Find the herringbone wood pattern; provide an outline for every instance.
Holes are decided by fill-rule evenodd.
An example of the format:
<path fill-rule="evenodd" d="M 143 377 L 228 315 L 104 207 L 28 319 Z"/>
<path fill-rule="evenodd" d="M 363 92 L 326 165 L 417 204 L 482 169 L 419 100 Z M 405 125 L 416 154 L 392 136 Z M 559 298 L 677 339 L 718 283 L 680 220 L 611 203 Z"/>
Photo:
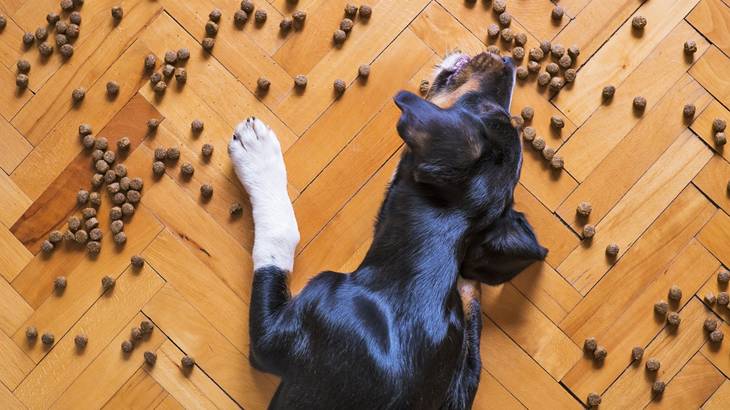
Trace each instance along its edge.
<path fill-rule="evenodd" d="M 402 147 L 394 126 L 399 114 L 390 99 L 398 89 L 416 90 L 442 56 L 453 48 L 476 54 L 491 44 L 486 27 L 497 20 L 488 0 L 362 0 L 375 10 L 369 22 L 358 19 L 344 46 L 333 48 L 330 38 L 343 16 L 344 0 L 300 0 L 296 8 L 309 12 L 305 27 L 280 36 L 279 21 L 294 10 L 286 0 L 254 1 L 269 14 L 266 24 L 236 27 L 232 20 L 238 0 L 87 0 L 80 10 L 83 21 L 73 57 L 66 62 L 56 52 L 46 60 L 22 46 L 21 35 L 44 25 L 47 11 L 60 12 L 58 0 L 0 0 L 0 12 L 8 21 L 0 36 L 0 398 L 3 408 L 265 408 L 278 381 L 251 369 L 248 360 L 247 315 L 251 278 L 252 223 L 246 197 L 232 170 L 224 148 L 235 123 L 250 115 L 264 119 L 278 133 L 285 151 L 291 194 L 302 237 L 291 286 L 297 291 L 318 271 L 354 269 L 368 247 L 373 219 Z M 536 111 L 530 125 L 565 159 L 565 169 L 557 173 L 528 142 L 517 201 L 550 251 L 548 258 L 501 287 L 483 287 L 482 381 L 475 408 L 580 408 L 591 391 L 603 395 L 603 408 L 727 408 L 730 398 L 730 344 L 712 345 L 701 327 L 708 316 L 730 321 L 729 309 L 703 302 L 704 294 L 721 292 L 715 275 L 730 264 L 730 156 L 713 142 L 712 120 L 730 117 L 730 4 L 725 0 L 559 0 L 566 14 L 559 24 L 549 18 L 554 4 L 546 0 L 510 0 L 511 29 L 527 34 L 527 51 L 543 40 L 580 47 L 577 80 L 554 96 L 536 85 L 534 74 L 518 84 L 513 104 L 515 115 L 528 104 Z M 98 215 L 105 233 L 101 253 L 95 260 L 75 246 L 60 246 L 49 256 L 39 251 L 43 240 L 75 213 L 76 190 L 90 187 L 90 158 L 76 137 L 79 123 L 88 123 L 114 146 L 123 135 L 131 140 L 131 151 L 123 159 L 131 175 L 145 178 L 144 198 L 125 228 L 129 241 L 115 248 L 108 228 L 110 201 L 105 195 Z M 188 84 L 179 88 L 173 79 L 163 97 L 154 94 L 142 65 L 144 55 L 189 47 Z M 181 160 L 195 165 L 195 176 L 186 180 L 173 165 L 157 180 L 150 167 L 156 147 L 180 146 Z M 674 331 L 653 315 L 653 304 L 676 284 L 685 296 L 670 308 L 680 312 L 682 324 Z M 144 318 L 153 321 L 157 329 L 129 355 L 122 355 L 120 345 Z M 208 13 L 217 6 L 224 13 L 211 55 L 201 49 Z M 662 361 L 661 370 L 653 376 L 629 359 L 635 345 Z M 601 367 L 582 352 L 583 340 L 591 335 L 610 352 Z M 32 62 L 29 88 L 21 93 L 13 86 L 19 57 Z M 25 341 L 26 326 L 56 335 L 51 349 Z M 309 77 L 306 93 L 295 93 L 291 84 L 298 73 Z M 588 221 L 576 218 L 575 209 L 584 200 L 594 207 Z M 668 383 L 663 397 L 652 399 L 651 382 L 656 378 Z M 632 99 L 641 94 L 649 102 L 642 116 L 632 112 Z M 349 86 L 343 98 L 334 99 L 333 80 L 344 79 Z M 84 102 L 73 106 L 70 92 L 81 85 L 88 90 Z M 262 75 L 272 82 L 268 94 L 257 96 L 255 83 Z M 187 353 L 198 362 L 191 372 L 181 372 L 180 358 Z M 631 28 L 632 16 L 644 15 L 649 23 L 640 34 Z M 216 191 L 210 201 L 200 200 L 199 186 L 210 182 Z M 129 266 L 132 254 L 143 254 L 148 262 L 140 272 Z M 368 82 L 355 80 L 359 64 L 373 65 Z M 618 89 L 611 103 L 602 102 L 601 89 L 610 83 Z M 53 292 L 53 279 L 65 275 L 69 284 L 62 295 Z M 99 280 L 106 275 L 116 278 L 116 288 L 103 294 Z M 696 105 L 696 119 L 690 124 L 681 114 L 685 103 Z M 106 82 L 117 81 L 121 90 L 115 99 L 105 97 Z M 580 240 L 584 223 L 597 226 L 593 241 Z M 606 259 L 604 250 L 610 242 L 621 246 L 617 260 Z M 566 125 L 559 133 L 549 127 L 551 115 L 563 116 Z M 190 122 L 197 117 L 206 123 L 201 136 L 190 133 Z M 244 204 L 243 216 L 231 217 L 227 210 L 234 200 Z M 685 40 L 694 40 L 699 50 L 689 59 L 682 50 Z M 90 343 L 80 352 L 73 346 L 75 335 L 86 334 Z M 121 2 L 125 16 L 115 25 L 109 10 Z M 147 134 L 146 120 L 163 118 L 156 135 Z M 143 351 L 157 352 L 156 366 L 144 365 Z M 216 147 L 208 161 L 199 153 L 204 142 Z"/>

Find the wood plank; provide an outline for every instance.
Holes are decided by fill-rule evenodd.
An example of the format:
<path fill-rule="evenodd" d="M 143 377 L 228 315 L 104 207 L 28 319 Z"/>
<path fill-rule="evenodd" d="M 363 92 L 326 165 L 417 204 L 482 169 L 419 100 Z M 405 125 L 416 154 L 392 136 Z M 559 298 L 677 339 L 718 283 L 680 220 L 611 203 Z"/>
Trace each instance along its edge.
<path fill-rule="evenodd" d="M 398 54 L 399 59 L 395 65 L 381 67 L 376 61 L 393 52 L 386 51 L 397 33 L 402 33 L 397 37 L 411 37 L 410 30 L 403 30 L 406 26 L 427 4 L 428 0 L 380 0 L 373 9 L 373 15 L 389 17 L 379 20 L 378 24 L 366 24 L 359 30 L 354 30 L 347 41 L 349 47 L 331 51 L 312 68 L 306 92 L 300 94 L 292 90 L 286 98 L 274 108 L 274 112 L 299 136 L 331 105 L 333 99 L 332 84 L 335 79 L 342 79 L 350 85 L 357 76 L 357 67 L 362 64 L 374 64 L 367 88 L 361 84 L 357 86 L 366 88 L 367 95 L 374 91 L 377 77 L 393 77 L 406 70 L 407 62 L 418 58 L 421 54 L 417 43 L 411 43 L 412 47 L 407 52 Z M 359 99 L 360 109 L 375 104 L 366 99 Z M 380 101 L 391 93 L 380 94 Z M 354 94 L 352 85 L 346 94 Z M 333 129 L 331 136 L 338 135 L 337 130 Z M 335 107 L 344 107 L 341 100 Z M 394 43 L 403 43 L 398 38 Z"/>
<path fill-rule="evenodd" d="M 553 322 L 560 323 L 573 308 L 580 302 L 582 298 L 578 291 L 574 288 L 552 268 L 546 263 L 534 263 L 511 281 L 511 284 L 516 288 Z"/>
<path fill-rule="evenodd" d="M 677 108 L 687 101 L 693 101 L 701 107 L 706 105 L 711 99 L 704 89 L 696 82 L 686 75 L 677 85 L 678 87 L 663 99 L 656 108 L 608 153 L 602 161 L 592 162 L 582 183 L 563 203 L 558 210 L 558 215 L 580 233 L 586 223 L 598 224 L 637 181 L 681 135 L 690 136 L 691 132 L 687 130 L 687 126 Z M 583 200 L 591 203 L 593 210 L 588 218 L 577 217 L 576 208 Z M 571 152 L 578 150 L 582 152 L 588 151 L 585 146 L 579 149 L 577 145 L 565 146 Z M 609 179 L 612 183 L 606 184 Z"/>
<path fill-rule="evenodd" d="M 720 0 L 702 0 L 698 4 L 687 17 L 687 21 L 705 36 L 717 47 L 727 55 L 730 55 L 730 8 Z"/>
<path fill-rule="evenodd" d="M 677 254 L 681 252 L 716 212 L 715 208 L 708 202 L 696 188 L 688 186 L 647 230 L 642 237 L 591 291 L 567 316 L 560 324 L 562 329 L 577 342 L 593 334 L 593 325 L 588 322 L 600 310 L 610 308 L 612 312 L 602 316 L 609 319 L 622 310 L 633 298 L 632 292 L 642 292 L 644 287 L 669 267 Z M 620 285 L 625 283 L 637 284 L 630 287 Z M 617 288 L 625 289 L 625 292 L 615 292 Z"/>
<path fill-rule="evenodd" d="M 716 204 L 730 215 L 730 195 L 728 195 L 728 183 L 730 183 L 730 164 L 718 156 L 714 156 L 698 175 L 694 178 L 693 183 Z"/>
<path fill-rule="evenodd" d="M 164 400 L 168 394 L 141 366 L 134 374 L 114 395 L 103 407 L 105 410 L 130 409 L 136 406 L 140 408 L 153 408 Z"/>
<path fill-rule="evenodd" d="M 50 331 L 59 339 L 81 318 L 85 317 L 88 309 L 99 304 L 98 300 L 105 300 L 109 297 L 101 297 L 101 280 L 105 275 L 121 279 L 121 275 L 129 268 L 131 256 L 140 253 L 156 236 L 162 228 L 154 218 L 142 208 L 138 208 L 131 223 L 125 224 L 125 231 L 128 237 L 126 244 L 122 247 L 115 246 L 112 236 L 107 229 L 101 241 L 102 251 L 95 259 L 83 256 L 83 250 L 76 250 L 83 257 L 77 265 L 68 267 L 62 274 L 67 277 L 68 284 L 62 295 L 53 292 L 53 281 L 58 273 L 53 270 L 45 271 L 42 263 L 30 270 L 24 270 L 16 281 L 16 288 L 22 295 L 29 294 L 38 301 L 42 301 L 33 313 L 13 335 L 15 341 L 37 364 L 48 353 L 48 349 L 43 349 L 36 345 L 28 345 L 25 336 L 25 328 L 32 325 L 39 329 L 39 333 Z M 100 224 L 105 227 L 106 218 L 102 217 Z M 54 255 L 60 259 L 64 255 L 59 253 Z"/>
<path fill-rule="evenodd" d="M 596 168 L 606 160 L 617 146 L 637 133 L 643 133 L 659 128 L 666 128 L 671 135 L 676 135 L 681 127 L 686 126 L 682 113 L 682 107 L 688 103 L 694 103 L 700 113 L 710 100 L 702 87 L 686 75 L 688 65 L 685 60 L 683 50 L 676 45 L 696 32 L 687 24 L 682 22 L 634 72 L 630 74 L 622 85 L 614 84 L 617 88 L 616 94 L 610 103 L 601 105 L 601 91 L 585 100 L 596 100 L 595 110 L 592 115 L 558 152 L 566 159 L 566 169 L 579 181 L 585 181 Z M 647 98 L 647 111 L 640 117 L 634 114 L 632 102 L 634 97 L 639 94 Z M 698 37 L 698 53 L 707 50 L 708 43 Z M 659 76 L 664 81 L 652 81 Z M 656 134 L 647 134 L 645 140 Z M 648 143 L 645 149 L 652 149 Z M 598 82 L 604 85 L 608 82 Z M 659 131 L 656 135 L 664 134 Z"/>
<path fill-rule="evenodd" d="M 0 354 L 3 358 L 3 364 L 0 368 L 0 390 L 6 387 L 13 391 L 20 383 L 33 369 L 34 363 L 4 332 L 0 332 Z"/>
<path fill-rule="evenodd" d="M 367 123 L 387 104 L 393 104 L 391 98 L 432 56 L 432 52 L 409 30 L 405 30 L 378 58 L 372 65 L 372 73 L 366 85 L 359 81 L 353 83 L 344 95 L 330 107 L 284 155 L 290 183 L 301 192 L 315 178 L 337 153 L 341 151 L 362 128 L 362 124 Z M 301 98 L 305 98 L 310 92 L 320 93 L 325 91 L 310 78 L 310 83 Z M 300 101 L 296 107 L 313 107 L 308 102 Z M 331 93 L 332 83 L 328 80 L 326 93 Z M 291 125 L 297 123 L 287 118 L 287 123 Z"/>
<path fill-rule="evenodd" d="M 179 348 L 196 359 L 197 366 L 214 380 L 243 408 L 263 408 L 267 406 L 274 392 L 277 383 L 273 376 L 256 371 L 250 366 L 247 357 L 243 355 L 218 332 L 176 291 L 168 284 L 142 309 L 162 331 L 172 339 Z"/>
<path fill-rule="evenodd" d="M 691 297 L 707 278 L 713 274 L 720 264 L 695 241 L 685 248 L 666 271 L 646 277 L 632 277 L 630 286 L 624 284 L 618 291 L 616 286 L 612 286 L 610 295 L 603 299 L 600 307 L 589 317 L 580 330 L 572 335 L 574 342 L 582 344 L 586 337 L 595 337 L 599 344 L 605 346 L 609 353 L 602 366 L 596 366 L 591 359 L 587 357 L 577 363 L 561 381 L 579 397 L 586 397 L 591 392 L 604 392 L 631 362 L 630 353 L 633 347 L 638 346 L 645 347 L 660 332 L 667 328 L 663 319 L 653 315 L 653 304 L 658 300 L 667 299 L 668 289 L 675 284 L 685 291 L 687 296 L 677 305 L 672 306 L 672 310 L 686 308 L 687 304 L 698 303 L 697 299 Z M 701 323 L 697 326 L 683 315 L 681 327 L 686 332 L 695 332 L 701 336 Z"/>
<path fill-rule="evenodd" d="M 730 161 L 730 149 L 723 146 L 718 146 L 715 141 L 714 135 L 715 133 L 711 125 L 715 119 L 722 119 L 726 121 L 730 120 L 730 111 L 719 102 L 713 99 L 707 107 L 702 111 L 691 125 L 691 129 L 710 147 L 727 161 Z"/>
<path fill-rule="evenodd" d="M 515 409 L 525 409 L 525 407 L 503 386 L 489 373 L 482 369 L 479 386 L 474 400 L 473 409 L 479 410 L 498 409 L 510 410 Z"/>
<path fill-rule="evenodd" d="M 243 354 L 248 354 L 249 350 L 248 325 L 248 298 L 245 302 L 237 295 L 209 269 L 206 265 L 193 255 L 178 237 L 165 229 L 143 253 L 145 258 L 163 278 L 203 316 L 207 319 L 214 328 L 227 338 L 230 343 Z M 250 288 L 250 282 L 243 285 Z"/>
<path fill-rule="evenodd" d="M 72 384 L 66 389 L 52 407 L 56 409 L 96 409 L 100 408 L 110 401 L 114 401 L 117 391 L 124 388 L 132 389 L 124 394 L 144 393 L 144 397 L 152 398 L 160 396 L 155 388 L 134 376 L 144 365 L 144 359 L 143 355 L 145 351 L 155 351 L 167 339 L 161 331 L 153 331 L 150 335 L 135 343 L 135 348 L 129 355 L 122 352 L 120 347 L 122 342 L 130 339 L 130 329 L 139 326 L 140 321 L 148 319 L 143 315 L 138 313 L 132 320 L 122 326 L 119 331 L 93 361 L 74 379 Z M 132 385 L 127 386 L 129 380 L 135 380 L 143 386 Z"/>
<path fill-rule="evenodd" d="M 707 410 L 720 410 L 726 407 L 727 403 L 730 402 L 730 380 L 726 380 L 715 392 L 707 401 L 702 407 L 702 409 Z"/>
<path fill-rule="evenodd" d="M 161 10 L 159 3 L 139 0 L 125 2 L 125 17 L 116 28 L 113 24 L 109 24 L 109 9 L 118 2 L 109 0 L 94 3 L 93 9 L 84 7 L 84 18 L 80 36 L 74 46 L 74 56 L 65 62 L 57 53 L 45 64 L 38 61 L 37 50 L 31 48 L 23 57 L 31 62 L 32 67 L 30 76 L 34 81 L 42 81 L 42 87 L 36 87 L 36 96 L 25 105 L 12 120 L 13 125 L 34 145 L 38 145 L 60 121 L 65 121 L 71 111 L 83 111 L 89 102 L 85 100 L 81 105 L 75 106 L 70 95 L 75 88 L 82 86 L 89 90 L 97 83 L 108 68 L 113 65 L 121 53 L 128 48 L 140 33 Z M 138 73 L 143 64 L 141 58 L 137 64 L 133 73 Z M 99 129 L 103 123 L 91 123 Z M 80 122 L 90 122 L 91 117 Z M 104 88 L 106 83 L 102 83 L 100 88 Z"/>
<path fill-rule="evenodd" d="M 168 394 L 162 401 L 160 404 L 155 407 L 155 410 L 183 410 L 185 409 L 175 398 Z"/>
<path fill-rule="evenodd" d="M 0 400 L 3 404 L 8 410 L 18 410 L 25 409 L 25 406 L 0 382 Z"/>
<path fill-rule="evenodd" d="M 13 334 L 25 321 L 33 312 L 33 308 L 27 304 L 20 294 L 16 292 L 8 282 L 0 277 L 0 330 L 6 334 Z M 2 251 L 5 252 L 5 247 Z"/>
<path fill-rule="evenodd" d="M 158 350 L 158 360 L 153 368 L 146 368 L 147 372 L 177 401 L 185 404 L 185 408 L 205 408 L 228 409 L 237 409 L 238 405 L 218 386 L 204 373 L 196 366 L 190 371 L 185 370 L 181 367 L 180 360 L 185 354 L 168 339 Z"/>
<path fill-rule="evenodd" d="M 699 331 L 705 319 L 713 315 L 698 299 L 694 298 L 680 311 L 683 323 L 674 331 L 667 328 L 648 345 L 644 354 L 645 358 L 657 358 L 662 364 L 656 375 L 649 375 L 643 365 L 630 365 L 603 396 L 602 408 L 626 408 L 636 406 L 643 407 L 652 400 L 651 383 L 655 380 L 669 381 L 679 372 L 705 342 L 705 333 Z M 672 390 L 672 384 L 668 383 L 667 389 Z M 630 351 L 626 351 L 626 357 L 630 356 Z M 712 383 L 708 379 L 706 383 Z"/>
<path fill-rule="evenodd" d="M 698 240 L 726 266 L 730 266 L 730 216 L 722 212 L 717 212 L 713 218 L 707 224 L 698 235 Z"/>
<path fill-rule="evenodd" d="M 4 118 L 0 117 L 0 134 L 2 137 L 0 140 L 0 168 L 7 174 L 11 173 L 32 149 L 32 146 L 25 137 Z"/>
<path fill-rule="evenodd" d="M 689 71 L 692 76 L 716 98 L 722 102 L 725 106 L 730 106 L 730 79 L 725 75 L 730 69 L 730 60 L 718 49 L 713 46 L 705 53 Z"/>
<path fill-rule="evenodd" d="M 481 300 L 483 312 L 491 319 L 534 360 L 549 374 L 556 380 L 560 380 L 583 355 L 582 350 L 534 305 L 527 300 L 511 283 L 496 287 L 486 286 L 482 287 L 482 295 Z"/>
<path fill-rule="evenodd" d="M 0 223 L 7 227 L 11 227 L 15 222 L 31 204 L 32 202 L 25 194 L 12 180 L 5 172 L 0 172 Z"/>
<path fill-rule="evenodd" d="M 127 271 L 120 277 L 111 293 L 98 299 L 96 303 L 66 332 L 55 332 L 59 340 L 45 357 L 22 382 L 15 392 L 19 399 L 29 407 L 48 407 L 57 399 L 123 329 L 128 329 L 127 325 L 138 313 L 140 309 L 163 285 L 164 281 L 150 269 L 146 268 L 138 272 Z M 82 354 L 78 354 L 74 346 L 74 337 L 78 334 L 88 335 L 89 343 Z M 36 346 L 32 353 L 47 349 Z M 41 333 L 49 326 L 39 326 Z M 47 383 L 50 377 L 55 383 Z M 71 286 L 66 291 L 71 291 Z"/>
<path fill-rule="evenodd" d="M 721 292 L 726 292 L 730 291 L 727 285 L 717 280 L 717 274 L 726 270 L 726 268 L 722 267 L 709 277 L 702 287 L 696 293 L 697 297 L 704 301 L 705 296 L 711 293 L 715 295 Z M 714 311 L 716 315 L 717 315 L 725 321 L 730 321 L 730 309 L 726 309 L 725 307 L 718 304 L 711 304 L 707 303 L 708 307 Z"/>
<path fill-rule="evenodd" d="M 12 281 L 33 257 L 33 255 L 26 248 L 12 233 L 9 229 L 4 226 L 0 225 L 0 247 L 3 251 L 0 254 L 0 275 L 7 281 Z"/>
<path fill-rule="evenodd" d="M 490 319 L 485 317 L 483 321 L 482 335 L 480 348 L 483 359 L 482 366 L 506 388 L 524 405 L 528 408 L 558 408 L 562 409 L 581 408 L 580 404 L 558 384 L 516 344 Z"/>
<path fill-rule="evenodd" d="M 651 409 L 663 408 L 670 409 L 679 409 L 700 408 L 707 400 L 723 383 L 726 379 L 723 374 L 698 352 L 692 358 L 672 379 L 668 384 L 665 393 L 659 398 L 651 402 L 646 408 Z"/>
<path fill-rule="evenodd" d="M 601 103 L 601 90 L 605 85 L 610 84 L 619 87 L 634 70 L 651 55 L 654 49 L 666 38 L 689 11 L 697 4 L 700 0 L 659 0 L 644 3 L 634 14 L 644 16 L 649 22 L 641 35 L 635 35 L 630 19 L 625 22 L 604 46 L 600 48 L 580 70 L 579 80 L 570 91 L 561 93 L 554 98 L 554 102 L 559 109 L 576 124 L 582 125 L 591 114 Z M 681 62 L 683 50 L 674 42 L 675 56 L 679 55 Z M 643 92 L 643 88 L 621 90 L 620 92 L 633 93 Z"/>
<path fill-rule="evenodd" d="M 625 195 L 621 200 L 596 226 L 597 233 L 589 247 L 577 247 L 557 269 L 560 273 L 574 284 L 581 294 L 585 295 L 605 273 L 613 265 L 613 261 L 606 257 L 605 250 L 608 244 L 615 243 L 620 247 L 619 258 L 697 174 L 712 156 L 711 152 L 689 132 L 685 132 L 674 142 Z"/>

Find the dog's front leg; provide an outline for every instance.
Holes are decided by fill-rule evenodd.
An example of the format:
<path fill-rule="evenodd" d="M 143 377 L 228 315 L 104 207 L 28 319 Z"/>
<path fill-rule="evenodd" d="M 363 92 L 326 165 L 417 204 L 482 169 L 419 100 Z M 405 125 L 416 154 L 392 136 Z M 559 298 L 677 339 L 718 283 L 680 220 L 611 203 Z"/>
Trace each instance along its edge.
<path fill-rule="evenodd" d="M 293 267 L 294 252 L 299 240 L 298 227 L 287 191 L 286 171 L 279 142 L 274 132 L 259 119 L 250 118 L 237 126 L 228 149 L 237 175 L 249 195 L 252 207 L 255 237 L 253 251 L 254 276 L 251 295 L 249 326 L 251 353 L 250 359 L 256 367 L 280 375 L 284 370 L 291 342 L 287 336 L 293 317 L 286 317 L 291 298 L 286 280 Z"/>

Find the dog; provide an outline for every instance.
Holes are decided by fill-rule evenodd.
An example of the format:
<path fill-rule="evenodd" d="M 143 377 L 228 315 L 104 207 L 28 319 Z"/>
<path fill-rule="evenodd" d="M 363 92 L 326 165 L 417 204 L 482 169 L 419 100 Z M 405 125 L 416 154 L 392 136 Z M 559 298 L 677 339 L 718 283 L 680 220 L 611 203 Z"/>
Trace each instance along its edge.
<path fill-rule="evenodd" d="M 254 273 L 250 306 L 250 360 L 254 368 L 280 376 L 281 382 L 270 403 L 270 409 L 470 409 L 479 383 L 481 365 L 479 349 L 481 315 L 476 281 L 493 285 L 508 281 L 528 265 L 545 257 L 547 251 L 539 244 L 525 216 L 513 210 L 513 193 L 519 178 L 522 156 L 520 139 L 509 113 L 516 72 L 512 60 L 488 53 L 472 57 L 458 52 L 447 57 L 439 67 L 427 100 L 402 90 L 393 100 L 402 112 L 396 128 L 406 147 L 378 214 L 372 244 L 360 266 L 353 273 L 321 272 L 295 297 L 291 297 L 287 283 L 300 235 L 288 195 L 286 171 L 279 143 L 275 133 L 259 119 L 250 118 L 237 126 L 228 148 L 235 171 L 251 199 L 255 239 L 252 253 Z"/>

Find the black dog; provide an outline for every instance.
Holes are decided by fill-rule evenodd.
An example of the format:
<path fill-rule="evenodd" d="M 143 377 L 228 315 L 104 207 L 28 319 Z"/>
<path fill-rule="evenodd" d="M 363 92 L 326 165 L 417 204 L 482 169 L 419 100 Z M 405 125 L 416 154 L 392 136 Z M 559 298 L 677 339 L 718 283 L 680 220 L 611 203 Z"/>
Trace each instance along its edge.
<path fill-rule="evenodd" d="M 479 342 L 481 323 L 478 296 L 462 302 L 457 284 L 458 275 L 495 285 L 510 279 L 531 262 L 543 259 L 547 251 L 539 245 L 523 215 L 513 210 L 513 193 L 521 168 L 521 147 L 517 131 L 510 121 L 509 108 L 514 81 L 512 60 L 485 53 L 472 58 L 459 54 L 449 56 L 441 66 L 428 100 L 403 91 L 394 98 L 402 113 L 397 129 L 407 146 L 379 213 L 372 245 L 360 267 L 349 275 L 326 271 L 313 278 L 298 296 L 291 298 L 286 284 L 299 236 L 286 189 L 286 173 L 276 135 L 261 122 L 253 118 L 239 125 L 228 149 L 237 172 L 251 198 L 255 223 L 254 274 L 250 312 L 251 363 L 257 368 L 283 378 L 269 408 L 278 409 L 470 409 L 480 378 Z"/>

